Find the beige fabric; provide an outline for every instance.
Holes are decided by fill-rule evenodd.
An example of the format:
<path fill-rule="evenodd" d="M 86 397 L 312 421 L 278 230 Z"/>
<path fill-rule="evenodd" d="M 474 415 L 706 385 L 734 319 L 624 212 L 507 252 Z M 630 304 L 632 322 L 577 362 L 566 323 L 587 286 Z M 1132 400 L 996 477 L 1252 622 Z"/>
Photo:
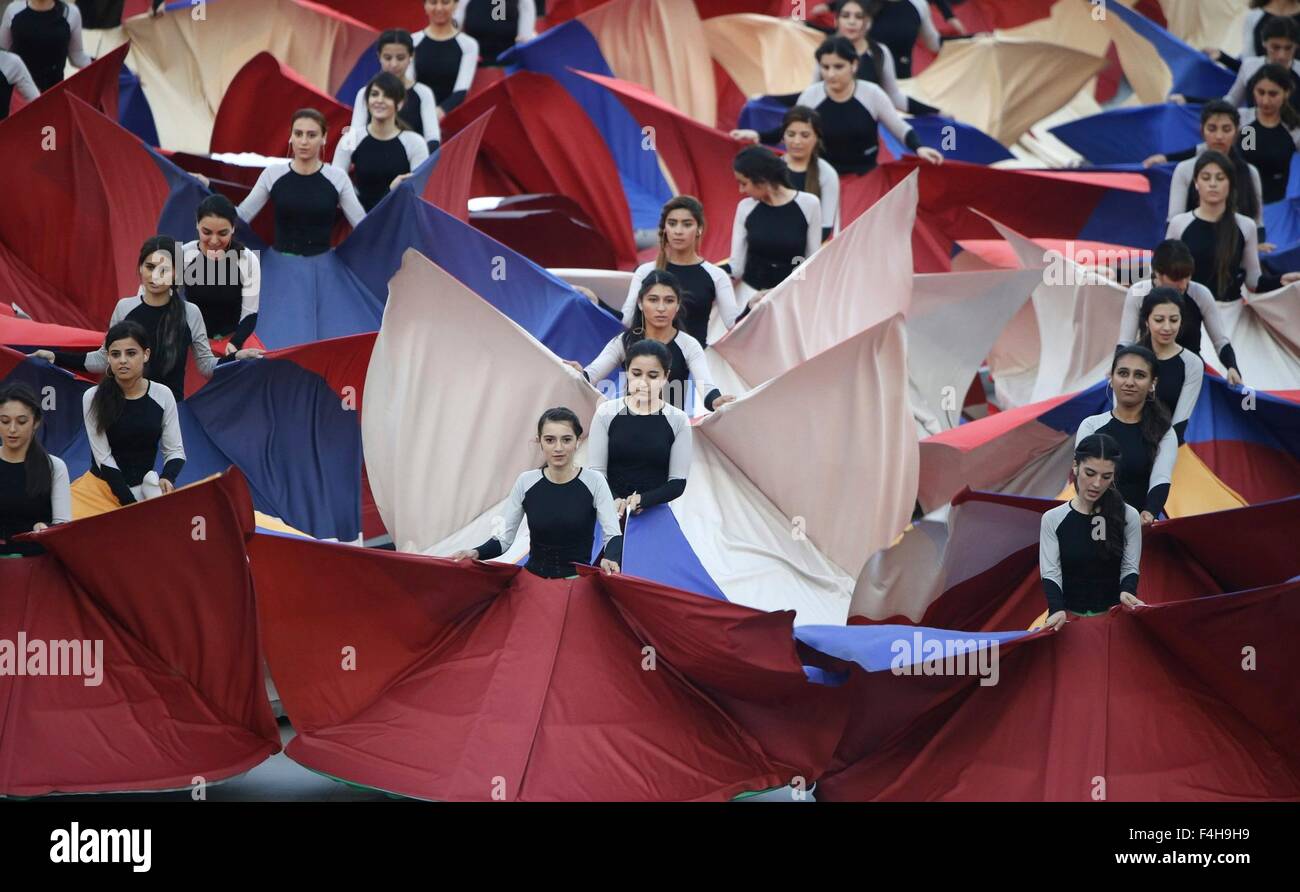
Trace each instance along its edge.
<path fill-rule="evenodd" d="M 708 41 L 694 3 L 677 0 L 613 0 L 577 17 L 590 30 L 616 77 L 642 85 L 679 111 L 711 127 L 716 123 L 717 96 Z"/>
<path fill-rule="evenodd" d="M 814 52 L 825 38 L 824 34 L 792 18 L 781 18 L 748 13 L 715 17 L 704 21 L 703 26 L 712 58 L 724 69 L 746 97 L 797 93 L 809 86 L 814 65 Z"/>
<path fill-rule="evenodd" d="M 715 344 L 714 349 L 751 388 L 772 379 L 825 350 L 895 314 L 907 312 L 912 290 L 911 232 L 916 213 L 918 175 L 915 171 L 774 289 L 730 333 Z"/>
<path fill-rule="evenodd" d="M 1007 37 L 986 36 L 948 44 L 933 64 L 902 86 L 904 91 L 985 132 L 1004 145 L 1011 145 L 1036 122 L 1067 104 L 1087 81 L 1105 66 L 1104 58 L 1064 46 Z"/>
<path fill-rule="evenodd" d="M 1151 43 L 1139 35 L 1117 16 L 1108 16 L 1101 22 L 1110 34 L 1118 51 L 1121 67 L 1138 100 L 1144 104 L 1162 104 L 1172 89 L 1173 79 L 1171 70 L 1154 51 Z"/>
<path fill-rule="evenodd" d="M 1198 49 L 1218 48 L 1236 56 L 1241 49 L 1242 35 L 1242 25 L 1248 5 L 1242 0 L 1158 0 L 1168 24 L 1168 30 L 1185 42 Z"/>
<path fill-rule="evenodd" d="M 362 419 L 363 447 L 370 485 L 385 525 L 402 550 L 425 551 L 476 522 L 477 545 L 491 535 L 491 510 L 507 496 L 518 474 L 542 462 L 535 441 L 535 422 L 543 410 L 555 406 L 571 407 L 587 427 L 599 399 L 597 391 L 515 323 L 415 250 L 407 249 L 401 268 L 390 282 L 389 298 L 368 369 Z M 509 357 L 508 375 L 500 368 L 503 357 Z"/>
<path fill-rule="evenodd" d="M 259 52 L 268 51 L 327 95 L 335 95 L 361 54 L 368 52 L 378 33 L 354 21 L 331 18 L 291 0 L 223 0 L 203 5 L 203 20 L 186 13 L 127 19 L 122 29 L 133 46 L 127 60 L 138 74 L 153 114 L 162 148 L 201 154 L 208 153 L 215 114 L 227 89 L 237 72 Z M 284 130 L 286 147 L 290 121 L 266 121 L 266 125 Z"/>
<path fill-rule="evenodd" d="M 1054 44 L 1099 57 L 1104 57 L 1111 41 L 1111 37 L 1094 16 L 1099 12 L 1088 0 L 1058 0 L 1051 8 L 1049 16 L 1012 29 L 1004 29 L 994 32 L 1000 37 Z"/>
<path fill-rule="evenodd" d="M 907 524 L 915 499 L 918 470 L 916 441 L 906 389 L 906 354 L 901 315 L 896 315 L 797 366 L 698 423 L 698 433 L 714 445 L 790 519 L 802 518 L 801 530 L 833 562 L 854 579 L 870 554 L 887 545 Z"/>
<path fill-rule="evenodd" d="M 1294 283 L 1278 291 L 1249 297 L 1249 303 L 1241 300 L 1218 305 L 1226 331 L 1243 367 L 1244 384 L 1259 390 L 1300 390 L 1300 283 Z M 1222 365 L 1207 338 L 1203 338 L 1201 356 L 1208 365 L 1222 372 Z"/>

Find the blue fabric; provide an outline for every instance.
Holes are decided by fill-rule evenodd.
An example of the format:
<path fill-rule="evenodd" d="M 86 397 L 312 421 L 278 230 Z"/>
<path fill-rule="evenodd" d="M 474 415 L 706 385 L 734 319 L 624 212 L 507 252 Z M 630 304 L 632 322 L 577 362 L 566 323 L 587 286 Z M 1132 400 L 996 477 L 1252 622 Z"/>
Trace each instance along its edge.
<path fill-rule="evenodd" d="M 785 114 L 794 105 L 800 93 L 779 95 L 766 95 L 753 98 L 745 103 L 738 118 L 737 129 L 753 129 L 760 133 L 780 127 Z"/>
<path fill-rule="evenodd" d="M 1292 157 L 1288 180 L 1286 196 L 1280 201 L 1265 205 L 1263 209 L 1263 218 L 1268 241 L 1288 249 L 1300 246 L 1300 153 Z M 1278 252 L 1261 256 L 1261 260 L 1267 260 L 1274 269 L 1278 268 L 1274 262 Z"/>
<path fill-rule="evenodd" d="M 625 537 L 622 570 L 628 574 L 654 580 L 660 583 L 720 600 L 727 600 L 724 594 L 705 569 L 683 533 L 670 506 L 666 504 L 645 509 L 641 514 L 634 514 L 628 522 Z"/>
<path fill-rule="evenodd" d="M 1044 425 L 1073 437 L 1077 431 L 1080 423 L 1086 418 L 1109 410 L 1112 405 L 1108 382 L 1101 381 L 1039 416 L 1038 422 Z"/>
<path fill-rule="evenodd" d="M 1014 156 L 1003 146 L 978 128 L 947 118 L 935 115 L 909 117 L 908 122 L 916 131 L 924 146 L 939 149 L 949 159 L 978 164 L 990 164 L 1010 159 Z M 879 130 L 879 137 L 896 158 L 914 154 L 895 138 L 889 130 L 882 126 Z"/>
<path fill-rule="evenodd" d="M 641 125 L 609 90 L 569 70 L 573 69 L 610 77 L 615 76 L 604 57 L 594 36 L 580 21 L 571 20 L 503 53 L 500 61 L 524 70 L 547 75 L 558 81 L 584 110 L 604 139 L 618 169 L 635 229 L 656 229 L 662 205 L 673 196 L 661 170 L 657 152 L 644 148 Z"/>
<path fill-rule="evenodd" d="M 119 73 L 119 100 L 118 121 L 123 127 L 137 136 L 148 146 L 158 146 L 159 140 L 153 114 L 138 77 L 123 64 Z"/>
<path fill-rule="evenodd" d="M 1164 154 L 1184 150 L 1200 142 L 1200 106 L 1166 104 L 1114 109 L 1056 126 L 1048 131 L 1095 165 L 1139 162 L 1153 154 Z"/>
<path fill-rule="evenodd" d="M 156 231 L 173 237 L 183 244 L 196 238 L 196 228 L 195 211 L 199 203 L 211 193 L 197 179 L 155 150 L 146 146 L 147 150 L 167 182 L 170 192 L 159 215 Z"/>
<path fill-rule="evenodd" d="M 84 419 L 82 405 L 83 394 L 92 385 L 75 377 L 69 372 L 36 358 L 28 358 L 19 363 L 0 383 L 22 383 L 28 385 L 41 400 L 43 414 L 38 436 L 47 453 L 61 457 L 76 445 L 78 440 L 85 442 Z M 88 444 L 85 448 L 87 459 L 82 471 L 88 466 Z"/>
<path fill-rule="evenodd" d="M 936 644 L 945 650 L 950 646 L 958 653 L 971 653 L 974 649 L 967 643 L 974 641 L 977 648 L 993 642 L 1000 644 L 1023 638 L 1032 633 L 1025 631 L 1001 632 L 966 632 L 905 625 L 860 625 L 854 626 L 804 625 L 795 627 L 795 639 L 831 657 L 855 662 L 869 672 L 889 670 L 897 661 L 899 666 L 911 666 L 925 661 L 925 649 Z"/>
<path fill-rule="evenodd" d="M 353 108 L 357 93 L 373 77 L 380 72 L 381 68 L 376 41 L 362 53 L 334 98 L 349 109 Z"/>
<path fill-rule="evenodd" d="M 310 257 L 283 254 L 269 248 L 261 253 L 261 304 L 257 325 L 257 336 L 272 350 L 319 340 L 378 330 L 386 297 L 386 284 L 378 297 L 366 288 L 334 251 Z"/>
<path fill-rule="evenodd" d="M 1141 164 L 1128 163 L 1080 168 L 1078 172 L 1099 171 L 1140 173 L 1148 180 L 1150 191 L 1145 193 L 1116 189 L 1107 189 L 1080 232 L 1077 238 L 1141 248 L 1153 248 L 1163 239 L 1166 231 L 1169 191 L 1172 178 L 1172 166 L 1166 165 L 1143 169 Z"/>
<path fill-rule="evenodd" d="M 1172 92 L 1194 97 L 1220 97 L 1226 94 L 1235 80 L 1234 73 L 1212 61 L 1202 52 L 1183 42 L 1141 14 L 1116 3 L 1106 5 L 1107 11 L 1117 16 L 1137 34 L 1150 42 L 1173 76 Z"/>
<path fill-rule="evenodd" d="M 1246 399 L 1242 388 L 1233 387 L 1220 378 L 1206 376 L 1202 384 L 1202 391 L 1186 430 L 1186 442 L 1190 444 L 1211 441 L 1238 441 L 1265 446 L 1300 459 L 1300 405 L 1260 391 L 1253 392 L 1254 408 L 1242 406 Z"/>
<path fill-rule="evenodd" d="M 496 307 L 560 357 L 588 364 L 622 328 L 620 322 L 597 307 L 565 283 L 513 250 L 416 196 L 408 181 L 385 197 L 335 253 L 367 294 L 368 310 L 373 316 L 373 324 L 338 334 L 349 334 L 378 329 L 390 277 L 400 268 L 403 251 L 413 247 Z M 264 294 L 272 293 L 264 282 Z"/>
<path fill-rule="evenodd" d="M 1266 254 L 1261 255 L 1261 263 L 1271 272 L 1278 275 L 1288 272 L 1300 271 L 1300 244 L 1292 244 L 1291 246 Z M 1269 206 L 1265 206 L 1265 217 L 1266 225 L 1268 220 L 1267 211 Z M 1272 236 L 1271 229 L 1269 235 L 1270 240 Z"/>
<path fill-rule="evenodd" d="M 182 482 L 198 479 L 234 464 L 246 475 L 256 508 L 316 537 L 352 541 L 361 533 L 361 480 L 362 452 L 359 413 L 344 407 L 342 399 L 319 375 L 283 358 L 223 364 L 208 384 L 182 404 L 194 423 L 184 434 L 188 458 Z"/>

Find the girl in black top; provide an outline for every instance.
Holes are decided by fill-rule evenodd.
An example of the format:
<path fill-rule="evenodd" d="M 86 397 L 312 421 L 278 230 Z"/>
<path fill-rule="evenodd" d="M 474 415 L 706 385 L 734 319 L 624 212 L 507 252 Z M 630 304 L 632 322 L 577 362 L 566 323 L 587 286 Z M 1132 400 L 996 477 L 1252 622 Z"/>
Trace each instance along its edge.
<path fill-rule="evenodd" d="M 451 560 L 489 560 L 502 554 L 512 545 L 523 518 L 527 516 L 530 536 L 530 554 L 525 569 L 544 578 L 573 577 L 575 564 L 588 564 L 593 549 L 595 524 L 599 521 L 605 543 L 599 565 L 604 574 L 619 574 L 622 557 L 622 536 L 609 487 L 604 477 L 590 468 L 578 468 L 573 461 L 583 429 L 574 412 L 562 407 L 547 410 L 538 421 L 538 442 L 545 460 L 543 467 L 523 472 L 515 481 L 505 507 L 504 530 L 475 549 L 457 551 Z"/>
<path fill-rule="evenodd" d="M 327 128 L 325 116 L 315 109 L 300 109 L 291 117 L 290 160 L 269 165 L 259 177 L 249 194 L 236 210 L 244 221 L 251 223 L 269 200 L 275 204 L 275 249 L 281 253 L 313 256 L 329 251 L 337 208 L 341 208 L 349 223 L 355 228 L 364 217 L 365 212 L 346 173 L 324 161 L 322 155 L 327 139 Z"/>
<path fill-rule="evenodd" d="M 105 348 L 109 358 L 111 375 L 83 395 L 83 411 L 93 459 L 90 473 L 105 483 L 121 506 L 171 492 L 185 461 L 177 404 L 168 388 L 145 377 L 145 367 L 150 358 L 149 339 L 145 329 L 136 322 L 126 321 L 113 326 L 106 335 Z M 154 472 L 160 442 L 163 450 L 164 464 L 161 474 Z"/>
<path fill-rule="evenodd" d="M 870 31 L 884 4 L 884 0 L 840 0 L 835 6 L 835 36 L 844 37 L 851 42 L 859 56 L 858 78 L 878 85 L 887 94 L 897 110 L 914 114 L 934 114 L 937 110 L 906 96 L 899 87 L 894 57 L 889 47 L 871 38 Z M 815 65 L 814 82 L 822 78 L 820 65 Z"/>
<path fill-rule="evenodd" d="M 183 245 L 185 297 L 200 310 L 214 352 L 223 355 L 239 353 L 254 334 L 260 306 L 260 262 L 256 253 L 233 239 L 239 215 L 234 206 L 224 195 L 214 194 L 204 199 L 195 210 L 198 239 Z M 263 352 L 256 341 L 245 357 L 260 356 Z"/>
<path fill-rule="evenodd" d="M 1168 496 L 1178 447 L 1176 437 L 1170 426 L 1170 416 L 1162 403 L 1155 398 L 1158 361 L 1151 351 L 1141 346 L 1131 345 L 1118 349 L 1113 360 L 1109 383 L 1114 395 L 1114 407 L 1109 411 L 1083 419 L 1076 434 L 1076 446 L 1093 433 L 1107 434 L 1119 444 L 1119 449 L 1127 458 L 1117 474 L 1117 486 L 1125 501 L 1139 511 L 1141 524 L 1150 524 L 1161 514 Z"/>
<path fill-rule="evenodd" d="M 1275 203 L 1286 196 L 1291 160 L 1300 142 L 1300 116 L 1289 101 L 1294 86 L 1288 69 L 1271 64 L 1263 67 L 1251 78 L 1248 88 L 1255 101 L 1255 108 L 1242 110 L 1242 127 L 1237 141 L 1244 158 L 1260 171 L 1264 203 Z"/>
<path fill-rule="evenodd" d="M 822 222 L 821 206 L 818 197 L 791 188 L 787 166 L 770 150 L 761 146 L 748 146 L 739 153 L 733 163 L 733 169 L 742 195 L 746 196 L 737 206 L 733 223 L 732 251 L 730 261 L 732 275 L 740 280 L 736 290 L 738 301 L 751 307 L 769 290 L 779 284 L 816 251 L 821 244 Z"/>
<path fill-rule="evenodd" d="M 479 43 L 482 65 L 493 66 L 498 65 L 498 56 L 515 45 L 531 39 L 535 36 L 537 13 L 535 0 L 458 0 L 455 17 L 467 34 L 473 36 Z"/>
<path fill-rule="evenodd" d="M 109 323 L 110 329 L 123 321 L 133 321 L 143 326 L 155 346 L 147 373 L 155 381 L 169 388 L 177 402 L 184 400 L 187 357 L 192 350 L 198 371 L 205 377 L 211 377 L 217 365 L 233 360 L 259 357 L 263 352 L 256 348 L 246 348 L 217 358 L 213 355 L 202 315 L 198 307 L 184 299 L 176 279 L 174 264 L 180 253 L 174 239 L 168 236 L 155 236 L 145 241 L 139 256 L 139 268 L 142 284 L 138 294 L 119 300 Z M 105 348 L 91 353 L 57 350 L 36 350 L 34 355 L 63 366 L 98 374 L 105 373 L 111 363 Z"/>
<path fill-rule="evenodd" d="M 933 22 L 926 0 L 887 0 L 875 18 L 870 33 L 871 37 L 888 47 L 895 58 L 898 76 L 903 79 L 912 77 L 912 56 L 919 37 L 932 52 L 938 53 L 941 47 L 941 38 Z M 940 11 L 946 21 L 960 33 L 965 34 L 965 28 L 944 0 L 930 0 Z"/>
<path fill-rule="evenodd" d="M 333 166 L 346 173 L 351 170 L 363 208 L 369 212 L 393 189 L 411 176 L 413 171 L 428 157 L 428 146 L 422 135 L 410 128 L 397 112 L 406 97 L 406 90 L 398 76 L 388 72 L 381 72 L 370 80 L 365 90 L 370 117 L 370 123 L 362 130 L 352 130 L 342 139 L 332 162 Z"/>
<path fill-rule="evenodd" d="M 1143 299 L 1139 310 L 1138 343 L 1153 352 L 1157 359 L 1155 397 L 1171 416 L 1171 423 L 1179 444 L 1183 444 L 1185 430 L 1199 397 L 1204 373 L 1204 363 L 1198 355 L 1180 344 L 1177 339 L 1185 320 L 1185 303 L 1181 294 L 1171 288 L 1154 288 Z"/>
<path fill-rule="evenodd" d="M 1077 493 L 1068 501 L 1044 513 L 1040 526 L 1040 574 L 1047 603 L 1046 627 L 1059 630 L 1071 616 L 1088 616 L 1100 613 L 1119 603 L 1132 607 L 1145 606 L 1136 596 L 1141 552 L 1141 522 L 1135 509 L 1126 503 L 1115 486 L 1123 459 L 1119 445 L 1111 436 L 1096 434 L 1082 438 L 1076 446 L 1071 474 Z"/>
<path fill-rule="evenodd" d="M 405 89 L 404 97 L 396 114 L 409 128 L 423 137 L 431 154 L 441 142 L 440 118 L 436 96 L 430 87 L 416 79 L 413 61 L 415 53 L 413 39 L 409 32 L 399 29 L 392 29 L 382 33 L 376 42 L 382 71 L 395 75 Z M 368 101 L 369 83 L 358 89 L 354 101 L 353 114 L 349 131 L 362 132 L 371 120 Z"/>
<path fill-rule="evenodd" d="M 825 139 L 818 113 L 806 107 L 795 105 L 783 117 L 783 141 L 786 150 L 783 159 L 789 169 L 789 179 L 794 189 L 817 196 L 821 204 L 823 242 L 840 232 L 840 184 L 839 177 L 833 166 L 822 157 L 822 148 Z"/>
<path fill-rule="evenodd" d="M 16 90 L 28 103 L 37 98 L 40 94 L 23 60 L 17 54 L 0 49 L 0 122 L 8 116 L 11 103 L 12 93 Z"/>
<path fill-rule="evenodd" d="M 668 350 L 658 341 L 642 340 L 632 345 L 626 354 L 627 395 L 620 399 L 607 400 L 596 409 L 588 449 L 588 466 L 606 477 L 615 500 L 616 512 L 622 517 L 676 499 L 684 491 L 692 454 L 692 435 L 689 417 L 662 397 L 662 391 L 668 380 L 671 362 Z"/>
<path fill-rule="evenodd" d="M 14 382 L 0 386 L 0 557 L 37 555 L 45 551 L 35 543 L 10 541 L 16 534 L 44 530 L 51 525 L 69 522 L 72 518 L 70 487 L 67 467 L 61 459 L 47 454 L 36 435 L 41 423 L 43 411 L 36 393 L 25 384 Z"/>
<path fill-rule="evenodd" d="M 81 16 L 77 7 L 60 0 L 14 0 L 0 15 L 0 49 L 11 50 L 22 59 L 40 91 L 45 92 L 64 79 L 65 61 L 70 61 L 75 67 L 83 68 L 94 61 L 83 49 Z"/>
<path fill-rule="evenodd" d="M 439 121 L 463 101 L 472 85 L 478 66 L 480 50 L 479 42 L 459 28 L 454 17 L 456 0 L 425 0 L 424 6 L 429 22 L 428 27 L 413 36 L 413 61 L 410 76 L 427 86 L 434 93 Z"/>

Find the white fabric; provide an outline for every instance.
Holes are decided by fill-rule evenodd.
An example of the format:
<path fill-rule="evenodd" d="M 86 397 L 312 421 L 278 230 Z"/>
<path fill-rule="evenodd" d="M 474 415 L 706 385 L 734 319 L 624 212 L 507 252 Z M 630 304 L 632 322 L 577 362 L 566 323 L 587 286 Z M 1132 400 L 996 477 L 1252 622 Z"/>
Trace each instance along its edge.
<path fill-rule="evenodd" d="M 599 302 L 614 309 L 621 307 L 632 277 L 630 273 L 622 271 L 572 268 L 549 268 L 548 272 L 573 286 L 586 288 L 595 294 Z"/>
<path fill-rule="evenodd" d="M 1243 379 L 1249 387 L 1264 390 L 1300 390 L 1300 283 L 1294 283 L 1278 291 L 1250 296 L 1249 304 L 1242 300 L 1217 305 L 1241 364 Z M 1221 368 L 1222 364 L 1217 364 L 1209 344 L 1203 342 L 1202 357 L 1208 364 Z"/>

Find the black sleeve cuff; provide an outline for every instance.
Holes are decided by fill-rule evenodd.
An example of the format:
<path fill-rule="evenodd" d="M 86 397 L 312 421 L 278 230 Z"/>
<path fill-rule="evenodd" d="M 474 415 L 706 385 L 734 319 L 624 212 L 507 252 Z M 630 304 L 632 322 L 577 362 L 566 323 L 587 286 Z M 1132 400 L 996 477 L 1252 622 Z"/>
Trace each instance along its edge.
<path fill-rule="evenodd" d="M 1256 293 L 1265 293 L 1277 290 L 1282 287 L 1281 276 L 1274 274 L 1264 274 L 1260 276 L 1256 289 Z"/>
<path fill-rule="evenodd" d="M 463 90 L 452 92 L 441 105 L 444 114 L 449 113 L 459 105 L 465 98 L 468 92 Z"/>
<path fill-rule="evenodd" d="M 176 458 L 167 461 L 164 465 L 163 470 L 160 477 L 168 480 L 174 484 L 185 463 L 185 459 L 181 458 Z"/>
<path fill-rule="evenodd" d="M 604 559 L 610 560 L 619 564 L 621 569 L 622 562 L 623 536 L 620 535 L 612 537 L 606 545 L 602 553 Z"/>
<path fill-rule="evenodd" d="M 1043 580 L 1042 583 L 1048 606 L 1048 616 L 1065 609 L 1063 592 L 1058 584 L 1051 580 Z"/>
<path fill-rule="evenodd" d="M 908 149 L 915 152 L 922 147 L 922 143 L 915 129 L 909 129 L 905 139 L 905 143 Z"/>
<path fill-rule="evenodd" d="M 1189 159 L 1195 157 L 1197 148 L 1193 147 L 1182 151 L 1169 153 L 1164 153 L 1168 162 L 1176 162 Z"/>
<path fill-rule="evenodd" d="M 237 349 L 243 349 L 245 343 L 254 331 L 259 313 L 252 313 L 241 319 L 230 339 Z"/>
<path fill-rule="evenodd" d="M 487 560 L 498 557 L 504 552 L 500 541 L 495 538 L 491 538 L 476 548 L 479 556 L 478 560 Z"/>
<path fill-rule="evenodd" d="M 1170 491 L 1170 484 L 1161 484 L 1149 490 L 1147 498 L 1147 510 L 1153 517 L 1158 518 L 1163 510 Z"/>
<path fill-rule="evenodd" d="M 136 499 L 126 482 L 124 477 L 119 469 L 100 466 L 96 465 L 98 476 L 107 483 L 119 503 L 124 506 L 135 503 Z"/>
<path fill-rule="evenodd" d="M 677 498 L 683 493 L 686 486 L 686 480 L 678 478 L 669 480 L 663 485 L 641 494 L 640 508 L 646 508 L 669 502 Z"/>
<path fill-rule="evenodd" d="M 704 398 L 704 403 L 706 410 L 713 411 L 713 404 L 716 399 L 721 396 L 720 389 L 714 388 Z"/>
<path fill-rule="evenodd" d="M 777 128 L 759 132 L 759 136 L 760 142 L 766 145 L 777 145 L 782 141 L 784 129 L 779 126 Z"/>
<path fill-rule="evenodd" d="M 1218 62 L 1226 68 L 1234 72 L 1239 72 L 1241 64 L 1241 60 L 1226 53 L 1220 52 L 1220 56 Z"/>
<path fill-rule="evenodd" d="M 1136 596 L 1137 592 L 1139 578 L 1138 574 L 1132 573 L 1125 576 L 1121 581 L 1120 586 L 1120 590 Z"/>
<path fill-rule="evenodd" d="M 1228 370 L 1236 370 L 1240 375 L 1240 368 L 1238 364 L 1234 349 L 1230 343 L 1225 343 L 1218 353 L 1221 362 Z"/>
<path fill-rule="evenodd" d="M 945 21 L 954 17 L 953 11 L 949 4 L 944 0 L 931 0 L 931 1 L 941 14 Z"/>
<path fill-rule="evenodd" d="M 55 363 L 61 367 L 85 371 L 85 364 L 86 352 L 82 351 L 70 351 L 54 350 L 55 359 Z"/>
<path fill-rule="evenodd" d="M 908 97 L 907 107 L 906 112 L 912 115 L 934 115 L 939 113 L 939 109 L 922 102 L 911 97 Z"/>

